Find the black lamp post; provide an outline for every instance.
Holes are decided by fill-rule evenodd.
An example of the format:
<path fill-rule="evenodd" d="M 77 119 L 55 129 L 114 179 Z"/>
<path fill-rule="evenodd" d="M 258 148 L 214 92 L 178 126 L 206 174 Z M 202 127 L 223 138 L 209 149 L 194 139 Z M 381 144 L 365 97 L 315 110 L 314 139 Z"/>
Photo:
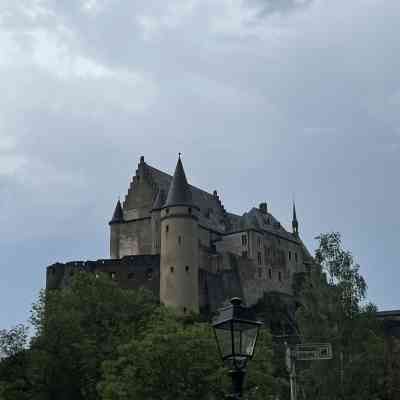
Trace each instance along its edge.
<path fill-rule="evenodd" d="M 219 309 L 218 314 L 214 319 L 212 324 L 221 358 L 230 371 L 229 373 L 232 379 L 233 387 L 233 392 L 230 399 L 241 399 L 244 379 L 247 361 L 253 357 L 259 329 L 262 323 L 256 320 L 254 314 L 250 309 L 243 306 L 240 298 L 233 298 L 230 305 Z"/>

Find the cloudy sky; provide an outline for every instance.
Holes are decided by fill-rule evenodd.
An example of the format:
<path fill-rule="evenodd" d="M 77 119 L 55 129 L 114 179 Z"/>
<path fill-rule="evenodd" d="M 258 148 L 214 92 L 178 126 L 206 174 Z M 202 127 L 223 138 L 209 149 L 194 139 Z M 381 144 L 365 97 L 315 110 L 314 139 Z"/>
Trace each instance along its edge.
<path fill-rule="evenodd" d="M 285 226 L 289 226 L 292 197 L 296 199 L 302 237 L 312 250 L 318 233 L 333 230 L 342 232 L 345 246 L 352 250 L 369 284 L 369 298 L 383 309 L 400 308 L 398 289 L 400 278 L 398 243 L 400 236 L 399 196 L 400 148 L 400 2 L 396 0 L 65 0 L 0 0 L 0 273 L 0 329 L 28 320 L 30 306 L 45 283 L 45 266 L 57 261 L 108 257 L 108 224 L 117 198 L 125 192 L 142 154 L 150 165 L 172 172 L 180 150 L 190 183 L 210 191 L 217 189 L 228 211 L 242 213 L 265 199 L 271 211 Z"/>

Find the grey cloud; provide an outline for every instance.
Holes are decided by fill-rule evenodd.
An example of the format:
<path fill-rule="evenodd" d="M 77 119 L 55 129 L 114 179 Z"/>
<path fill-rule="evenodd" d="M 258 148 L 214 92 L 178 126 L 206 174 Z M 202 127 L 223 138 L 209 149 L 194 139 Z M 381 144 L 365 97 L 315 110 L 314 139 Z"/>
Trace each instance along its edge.
<path fill-rule="evenodd" d="M 178 151 L 182 151 L 190 182 L 209 190 L 218 189 L 228 210 L 242 212 L 262 200 L 267 200 L 273 212 L 284 224 L 290 222 L 290 199 L 295 191 L 303 239 L 311 245 L 316 234 L 330 229 L 341 230 L 371 281 L 371 298 L 384 306 L 395 304 L 389 290 L 383 293 L 384 274 L 376 274 L 375 267 L 381 264 L 376 254 L 382 254 L 386 270 L 396 276 L 394 235 L 381 236 L 381 231 L 394 231 L 399 218 L 391 211 L 397 208 L 398 188 L 386 182 L 396 182 L 399 166 L 398 73 L 400 63 L 398 35 L 399 5 L 368 5 L 356 12 L 357 5 L 351 5 L 343 12 L 345 1 L 320 3 L 317 11 L 310 2 L 249 0 L 248 5 L 266 15 L 282 13 L 272 23 L 245 24 L 241 18 L 247 12 L 231 2 L 204 1 L 169 24 L 164 22 L 175 2 L 102 1 L 98 10 L 83 10 L 81 1 L 48 1 L 41 2 L 43 9 L 35 14 L 19 6 L 29 7 L 33 2 L 8 2 L 9 17 L 1 20 L 0 31 L 12 37 L 7 43 L 7 57 L 2 55 L 5 47 L 0 45 L 0 154 L 24 162 L 0 173 L 0 203 L 5 212 L 0 215 L 0 239 L 4 247 L 3 259 L 17 266 L 7 272 L 8 282 L 0 281 L 0 295 L 18 282 L 28 268 L 34 286 L 19 307 L 27 312 L 34 292 L 42 285 L 44 264 L 58 260 L 107 256 L 107 222 L 118 195 L 124 195 L 139 158 L 143 154 L 149 163 L 171 172 Z M 145 15 L 161 23 L 159 33 L 146 37 L 137 17 Z M 12 324 L 12 315 L 0 324 Z M 301 19 L 291 12 L 302 9 Z M 23 255 L 15 249 L 22 249 L 31 256 Z M 215 21 L 223 28 L 215 31 Z"/>
<path fill-rule="evenodd" d="M 259 17 L 264 17 L 273 14 L 284 14 L 293 12 L 303 10 L 312 5 L 316 0 L 249 0 L 249 4 L 254 4 L 260 7 Z"/>

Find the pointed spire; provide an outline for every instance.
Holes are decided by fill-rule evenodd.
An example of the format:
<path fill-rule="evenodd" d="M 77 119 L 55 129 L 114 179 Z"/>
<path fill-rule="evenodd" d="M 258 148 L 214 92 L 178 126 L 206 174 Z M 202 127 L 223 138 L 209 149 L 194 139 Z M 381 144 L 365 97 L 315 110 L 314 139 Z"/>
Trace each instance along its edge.
<path fill-rule="evenodd" d="M 165 202 L 166 197 L 165 195 L 165 191 L 162 189 L 160 189 L 157 194 L 155 200 L 153 204 L 152 210 L 158 210 L 162 208 Z"/>
<path fill-rule="evenodd" d="M 193 205 L 192 197 L 192 193 L 189 185 L 187 181 L 181 159 L 179 154 L 178 160 L 174 174 L 169 190 L 166 202 L 164 206 L 185 205 Z"/>
<path fill-rule="evenodd" d="M 110 224 L 120 223 L 123 222 L 123 212 L 120 200 L 118 198 L 118 201 L 115 208 L 113 216 L 110 222 Z"/>
<path fill-rule="evenodd" d="M 293 233 L 296 237 L 297 236 L 299 235 L 298 228 L 298 223 L 297 219 L 296 212 L 295 202 L 293 200 L 293 214 L 292 223 Z"/>

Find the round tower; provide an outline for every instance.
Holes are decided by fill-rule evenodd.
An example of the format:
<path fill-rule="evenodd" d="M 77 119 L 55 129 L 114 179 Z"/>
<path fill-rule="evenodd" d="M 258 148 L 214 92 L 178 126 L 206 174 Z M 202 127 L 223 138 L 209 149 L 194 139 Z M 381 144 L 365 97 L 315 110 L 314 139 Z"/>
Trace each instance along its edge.
<path fill-rule="evenodd" d="M 199 312 L 199 258 L 198 215 L 199 209 L 194 205 L 191 190 L 186 178 L 180 156 L 178 161 L 165 204 L 161 210 L 161 247 L 160 270 L 160 298 L 161 302 L 176 309 L 180 313 Z"/>
<path fill-rule="evenodd" d="M 120 259 L 120 247 L 121 225 L 124 221 L 122 208 L 120 200 L 118 200 L 117 204 L 114 211 L 113 217 L 109 223 L 110 227 L 110 259 Z"/>

